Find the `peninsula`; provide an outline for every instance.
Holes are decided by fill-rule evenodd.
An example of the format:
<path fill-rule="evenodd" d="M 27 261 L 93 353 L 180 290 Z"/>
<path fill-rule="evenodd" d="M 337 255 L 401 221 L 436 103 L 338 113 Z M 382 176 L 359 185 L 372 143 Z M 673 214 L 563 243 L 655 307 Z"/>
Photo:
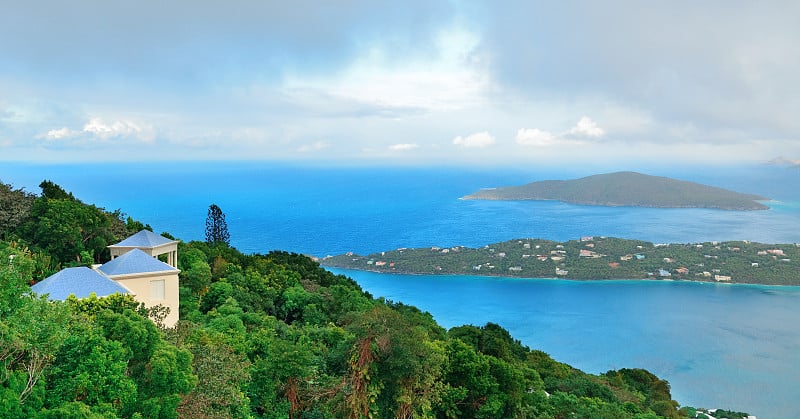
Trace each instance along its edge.
<path fill-rule="evenodd" d="M 769 207 L 757 201 L 770 199 L 762 196 L 742 193 L 692 182 L 632 172 L 617 172 L 606 174 L 600 174 L 572 180 L 548 180 L 535 182 L 524 185 L 484 189 L 461 198 L 469 200 L 556 200 L 571 204 L 605 206 L 628 206 L 662 208 L 706 208 L 728 210 L 765 210 Z"/>
<path fill-rule="evenodd" d="M 393 250 L 363 256 L 351 253 L 325 258 L 319 261 L 324 266 L 389 273 L 414 274 L 449 274 L 535 278 L 557 278 L 583 280 L 622 279 L 652 279 L 776 285 L 800 285 L 800 244 L 764 244 L 745 241 L 713 242 L 690 244 L 656 244 L 643 241 L 604 237 L 584 237 L 561 243 L 542 239 L 518 239 L 475 248 L 459 246 L 443 248 L 437 247 Z"/>

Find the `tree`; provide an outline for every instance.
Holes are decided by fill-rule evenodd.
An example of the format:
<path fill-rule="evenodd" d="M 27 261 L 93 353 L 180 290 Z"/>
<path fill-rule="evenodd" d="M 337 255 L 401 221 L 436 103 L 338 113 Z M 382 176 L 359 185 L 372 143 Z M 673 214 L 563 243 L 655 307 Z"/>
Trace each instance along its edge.
<path fill-rule="evenodd" d="M 30 213 L 31 207 L 35 198 L 33 194 L 26 192 L 22 189 L 14 189 L 11 185 L 0 182 L 0 238 L 9 237 L 12 232 L 24 222 Z"/>
<path fill-rule="evenodd" d="M 225 218 L 225 215 L 220 208 L 215 204 L 210 204 L 206 221 L 206 242 L 211 243 L 222 243 L 229 244 L 230 236 Z"/>

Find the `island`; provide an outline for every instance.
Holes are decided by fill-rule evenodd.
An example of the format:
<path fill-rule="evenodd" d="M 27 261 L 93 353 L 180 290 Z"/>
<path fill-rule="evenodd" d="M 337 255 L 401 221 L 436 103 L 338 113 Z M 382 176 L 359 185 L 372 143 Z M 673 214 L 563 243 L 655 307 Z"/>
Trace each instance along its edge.
<path fill-rule="evenodd" d="M 404 248 L 362 256 L 351 252 L 341 255 L 323 258 L 319 261 L 323 266 L 380 272 L 407 274 L 448 274 L 534 278 L 558 278 L 580 280 L 630 279 L 677 280 L 774 285 L 800 285 L 800 244 L 767 244 L 745 241 L 711 242 L 688 244 L 667 244 L 607 237 L 586 236 L 571 241 L 559 242 L 542 239 L 519 239 L 473 248 L 461 246 L 448 247 Z"/>
<path fill-rule="evenodd" d="M 704 208 L 728 210 L 765 210 L 770 208 L 759 202 L 770 199 L 759 195 L 741 193 L 721 188 L 685 181 L 627 171 L 595 175 L 572 180 L 548 180 L 535 182 L 524 185 L 483 189 L 461 198 L 467 200 L 555 200 L 572 204 L 602 206 L 626 206 L 664 208 Z"/>

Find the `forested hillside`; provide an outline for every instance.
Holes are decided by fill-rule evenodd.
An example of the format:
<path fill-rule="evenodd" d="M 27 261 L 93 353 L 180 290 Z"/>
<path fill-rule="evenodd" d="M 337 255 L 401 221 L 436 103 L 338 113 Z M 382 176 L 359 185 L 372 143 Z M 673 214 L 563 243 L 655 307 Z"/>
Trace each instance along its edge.
<path fill-rule="evenodd" d="M 625 369 L 591 376 L 522 345 L 498 324 L 466 325 L 445 331 L 427 314 L 413 307 L 372 297 L 349 278 L 332 274 L 305 256 L 277 251 L 266 254 L 245 255 L 221 241 L 180 243 L 179 250 L 181 289 L 180 321 L 174 329 L 158 327 L 158 310 L 145 310 L 129 297 L 119 296 L 52 302 L 31 293 L 30 285 L 63 267 L 107 261 L 105 247 L 146 226 L 121 214 L 83 203 L 51 182 L 43 182 L 40 196 L 0 184 L 0 417 L 9 418 L 176 418 L 362 418 L 366 417 L 397 418 L 645 418 L 694 416 L 694 409 L 682 408 L 671 398 L 669 383 L 642 369 Z"/>

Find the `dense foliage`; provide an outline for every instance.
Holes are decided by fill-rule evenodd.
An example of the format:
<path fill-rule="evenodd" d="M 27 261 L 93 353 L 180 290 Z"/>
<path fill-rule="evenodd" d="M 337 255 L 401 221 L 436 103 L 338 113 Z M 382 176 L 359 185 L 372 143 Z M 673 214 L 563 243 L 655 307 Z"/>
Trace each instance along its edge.
<path fill-rule="evenodd" d="M 779 285 L 800 285 L 800 244 L 767 244 L 741 241 L 686 244 L 656 244 L 642 241 L 603 237 L 586 237 L 561 243 L 540 239 L 514 240 L 478 248 L 457 247 L 442 249 L 437 247 L 417 249 L 400 249 L 363 256 L 352 254 L 339 255 L 321 261 L 327 266 L 386 272 L 426 274 L 461 274 L 511 276 L 533 278 L 559 278 L 588 280 L 609 279 L 670 279 L 715 282 Z"/>
<path fill-rule="evenodd" d="M 264 255 L 245 255 L 221 242 L 180 243 L 178 264 L 181 271 L 181 319 L 173 329 L 160 329 L 131 297 L 120 296 L 51 302 L 30 292 L 31 279 L 42 279 L 41 260 L 48 257 L 60 264 L 73 259 L 75 251 L 93 251 L 102 258 L 99 242 L 114 238 L 113 215 L 68 196 L 33 197 L 10 189 L 21 199 L 34 200 L 29 213 L 8 230 L 0 244 L 0 417 L 165 418 L 344 418 L 383 417 L 418 418 L 677 418 L 690 413 L 671 398 L 669 384 L 644 370 L 624 369 L 597 376 L 585 374 L 513 339 L 499 324 L 467 325 L 444 331 L 428 314 L 410 306 L 371 297 L 350 278 L 330 273 L 305 256 L 277 251 Z M 47 220 L 66 220 L 61 212 L 74 213 L 88 212 L 91 216 L 67 223 L 62 234 L 28 235 Z M 35 205 L 46 207 L 34 215 Z M 82 239 L 65 240 L 77 233 Z"/>

